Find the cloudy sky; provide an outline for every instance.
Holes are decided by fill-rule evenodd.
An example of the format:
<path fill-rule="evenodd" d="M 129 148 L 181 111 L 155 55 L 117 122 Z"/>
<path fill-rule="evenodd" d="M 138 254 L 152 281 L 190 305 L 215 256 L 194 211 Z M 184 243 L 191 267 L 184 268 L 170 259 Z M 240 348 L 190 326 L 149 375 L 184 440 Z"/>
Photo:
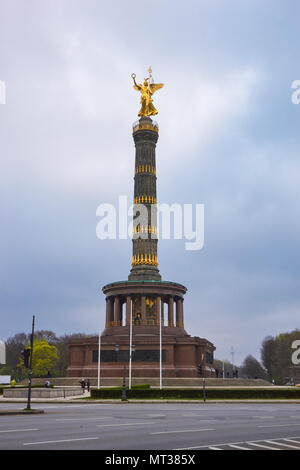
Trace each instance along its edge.
<path fill-rule="evenodd" d="M 217 359 L 230 359 L 230 348 L 234 346 L 236 363 L 241 363 L 248 353 L 260 358 L 260 344 L 264 337 L 300 328 L 300 236 L 300 167 L 299 144 L 300 106 L 292 103 L 292 81 L 300 79 L 299 56 L 299 24 L 300 6 L 298 0 L 203 0 L 134 2 L 121 0 L 0 0 L 0 80 L 6 84 L 6 104 L 0 104 L 1 171 L 0 176 L 1 240 L 0 338 L 4 340 L 18 332 L 30 332 L 32 315 L 36 315 L 36 328 L 53 330 L 59 335 L 78 332 L 95 333 L 104 326 L 105 302 L 101 289 L 107 283 L 128 278 L 131 256 L 131 240 L 100 240 L 96 237 L 97 207 L 102 203 L 117 204 L 119 195 L 133 196 L 134 149 L 131 128 L 139 110 L 139 97 L 132 87 L 131 73 L 135 72 L 140 82 L 151 64 L 155 80 L 166 85 L 155 96 L 160 132 L 157 150 L 158 198 L 160 202 L 186 204 L 205 204 L 205 245 L 200 251 L 185 251 L 185 240 L 160 241 L 159 266 L 163 279 L 182 283 L 188 287 L 185 303 L 185 327 L 190 334 L 207 338 L 215 344 Z"/>

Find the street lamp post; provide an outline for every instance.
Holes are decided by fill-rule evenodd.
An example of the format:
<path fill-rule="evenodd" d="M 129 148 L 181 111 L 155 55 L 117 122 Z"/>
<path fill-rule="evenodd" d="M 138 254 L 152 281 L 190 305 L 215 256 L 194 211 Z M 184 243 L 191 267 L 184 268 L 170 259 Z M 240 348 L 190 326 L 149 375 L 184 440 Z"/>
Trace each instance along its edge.
<path fill-rule="evenodd" d="M 129 352 L 129 357 L 130 373 L 130 378 L 129 389 L 131 389 L 132 381 L 132 363 L 135 350 L 136 346 L 132 344 L 132 340 L 131 342 Z"/>
<path fill-rule="evenodd" d="M 31 397 L 32 377 L 32 372 L 33 354 L 34 334 L 34 330 L 35 316 L 33 316 L 32 325 L 32 329 L 30 345 L 30 355 L 29 370 L 28 389 L 28 393 L 27 406 L 26 410 L 31 410 Z"/>
<path fill-rule="evenodd" d="M 234 379 L 234 354 L 235 352 L 233 347 L 232 345 L 230 352 L 230 353 L 232 357 L 232 376 Z"/>
<path fill-rule="evenodd" d="M 126 366 L 124 362 L 123 367 L 123 375 L 122 390 L 122 394 L 121 399 L 122 401 L 126 401 L 127 400 L 126 391 Z M 118 354 L 120 350 L 120 347 L 117 343 L 115 346 L 115 350 Z"/>
<path fill-rule="evenodd" d="M 100 389 L 100 372 L 101 356 L 101 333 L 99 328 L 98 348 L 98 379 L 97 388 Z"/>
<path fill-rule="evenodd" d="M 124 362 L 123 369 L 123 376 L 122 391 L 122 395 L 121 399 L 122 401 L 126 401 L 127 400 L 126 391 L 126 367 Z"/>
<path fill-rule="evenodd" d="M 129 385 L 129 391 L 131 388 L 131 383 L 132 369 L 131 371 L 132 361 L 132 308 L 131 306 L 130 313 L 130 332 L 129 330 L 130 335 L 129 340 L 129 382 L 128 387 Z"/>

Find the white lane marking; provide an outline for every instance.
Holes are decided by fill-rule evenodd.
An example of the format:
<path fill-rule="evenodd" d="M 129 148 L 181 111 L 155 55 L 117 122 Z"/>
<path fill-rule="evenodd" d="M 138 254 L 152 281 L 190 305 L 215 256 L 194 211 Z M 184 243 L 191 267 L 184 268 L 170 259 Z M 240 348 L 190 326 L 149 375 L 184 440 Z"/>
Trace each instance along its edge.
<path fill-rule="evenodd" d="M 33 442 L 27 443 L 23 443 L 24 446 L 31 445 L 38 445 L 56 443 L 61 443 L 68 442 L 81 441 L 92 440 L 96 440 L 100 438 L 96 437 L 90 437 L 88 438 L 83 438 L 71 439 L 59 440 L 47 441 Z"/>
<path fill-rule="evenodd" d="M 98 417 L 96 418 L 60 418 L 56 418 L 55 421 L 63 422 L 74 421 L 82 421 L 86 420 L 88 421 L 97 420 L 108 419 L 112 419 L 112 417 Z"/>
<path fill-rule="evenodd" d="M 261 444 L 259 444 L 252 442 L 246 442 L 247 445 L 251 445 L 262 448 L 272 450 L 281 450 L 275 447 L 272 447 Z M 276 445 L 275 443 L 274 445 Z"/>
<path fill-rule="evenodd" d="M 164 414 L 147 414 L 144 416 L 151 417 L 166 417 L 166 415 Z"/>
<path fill-rule="evenodd" d="M 230 444 L 229 447 L 230 447 L 241 450 L 254 450 L 252 449 L 251 449 L 244 447 L 236 445 Z"/>
<path fill-rule="evenodd" d="M 198 422 L 198 424 L 200 424 L 208 422 L 214 422 L 218 420 L 214 419 L 199 419 Z"/>
<path fill-rule="evenodd" d="M 209 450 L 223 450 L 217 447 L 208 447 Z"/>
<path fill-rule="evenodd" d="M 98 427 L 111 427 L 128 426 L 143 425 L 148 424 L 146 425 L 154 424 L 158 424 L 155 422 L 137 422 L 133 423 L 128 423 L 110 424 L 105 424 L 95 425 Z"/>
<path fill-rule="evenodd" d="M 214 421 L 218 420 L 215 418 L 210 418 L 204 415 L 194 414 L 183 414 L 180 416 L 185 417 L 197 417 L 204 418 L 201 422 L 205 420 L 206 421 Z"/>
<path fill-rule="evenodd" d="M 63 409 L 63 408 L 71 410 L 77 408 L 86 408 L 95 407 L 93 408 L 100 407 L 110 406 L 113 404 L 101 404 L 97 403 L 93 404 L 77 405 L 71 403 L 67 405 L 60 404 L 62 405 L 51 405 L 47 406 L 46 404 L 43 408 L 44 409 L 57 409 L 55 408 Z M 36 403 L 35 404 L 36 406 Z"/>
<path fill-rule="evenodd" d="M 194 432 L 211 431 L 215 431 L 215 429 L 205 429 L 201 428 L 201 429 L 182 430 L 167 431 L 155 432 L 150 433 L 151 435 L 162 434 L 180 433 Z"/>
<path fill-rule="evenodd" d="M 274 443 L 280 446 L 282 446 L 295 449 L 300 450 L 300 444 L 299 442 L 299 447 L 294 446 L 289 444 L 287 444 L 280 442 L 276 441 L 275 443 L 273 440 L 267 440 L 269 441 L 264 441 L 271 444 L 275 444 Z"/>
<path fill-rule="evenodd" d="M 278 424 L 274 425 L 262 425 L 256 426 L 261 428 L 272 427 L 285 427 L 296 426 L 300 426 L 300 424 Z"/>
<path fill-rule="evenodd" d="M 296 441 L 290 438 L 283 438 L 284 441 L 296 443 L 300 445 L 300 441 Z M 295 438 L 298 439 L 298 437 Z"/>
<path fill-rule="evenodd" d="M 252 416 L 252 418 L 267 419 L 275 419 L 275 416 Z"/>
<path fill-rule="evenodd" d="M 173 450 L 189 450 L 205 448 L 209 447 L 209 445 L 197 445 L 199 446 L 188 447 L 172 449 Z M 244 441 L 238 441 L 240 442 L 223 443 L 219 443 L 215 445 L 218 446 L 226 446 L 236 444 L 234 445 L 243 444 L 248 444 Z M 294 442 L 298 444 L 300 444 L 300 441 L 296 441 L 292 439 L 300 439 L 300 437 L 298 436 L 292 436 L 294 437 L 284 438 L 278 438 L 279 441 L 281 439 L 290 442 Z M 261 438 L 260 440 L 252 441 L 253 443 L 257 442 L 261 442 Z"/>
<path fill-rule="evenodd" d="M 32 429 L 19 429 L 5 430 L 1 430 L 0 433 L 4 433 L 17 432 L 34 431 L 39 431 L 39 429 L 34 428 Z"/>

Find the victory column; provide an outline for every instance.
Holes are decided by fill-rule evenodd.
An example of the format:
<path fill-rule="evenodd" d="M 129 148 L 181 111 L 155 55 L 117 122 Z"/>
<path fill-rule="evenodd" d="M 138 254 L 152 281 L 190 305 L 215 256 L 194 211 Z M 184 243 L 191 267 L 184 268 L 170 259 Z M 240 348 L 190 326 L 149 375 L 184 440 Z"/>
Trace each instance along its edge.
<path fill-rule="evenodd" d="M 133 137 L 135 145 L 134 200 L 133 232 L 132 241 L 133 246 L 131 270 L 127 281 L 119 281 L 105 285 L 102 290 L 106 297 L 106 317 L 105 328 L 101 335 L 101 376 L 105 378 L 122 377 L 125 369 L 129 363 L 130 379 L 146 379 L 147 383 L 162 373 L 164 378 L 179 377 L 194 378 L 199 377 L 199 364 L 205 377 L 214 376 L 214 370 L 212 366 L 214 345 L 206 339 L 188 335 L 184 328 L 184 296 L 187 290 L 185 286 L 175 282 L 163 281 L 158 269 L 157 193 L 156 148 L 159 133 L 158 124 L 149 117 L 158 114 L 152 99 L 153 94 L 165 85 L 154 83 L 150 67 L 149 75 L 141 85 L 136 82 L 136 74 L 131 74 L 134 84 L 133 88 L 141 94 L 141 108 L 138 114 L 139 118 L 133 125 Z M 69 344 L 70 359 L 67 375 L 71 377 L 79 376 L 92 377 L 97 376 L 98 351 L 98 338 L 90 338 L 83 340 L 74 340 Z"/>

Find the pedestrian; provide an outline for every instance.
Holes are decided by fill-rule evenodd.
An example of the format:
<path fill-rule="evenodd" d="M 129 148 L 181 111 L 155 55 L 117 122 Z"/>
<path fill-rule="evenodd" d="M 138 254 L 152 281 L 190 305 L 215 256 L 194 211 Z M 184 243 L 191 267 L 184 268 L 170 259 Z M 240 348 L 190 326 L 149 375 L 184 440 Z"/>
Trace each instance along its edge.
<path fill-rule="evenodd" d="M 50 387 L 50 382 L 48 379 L 45 383 L 45 387 L 48 388 Z"/>
<path fill-rule="evenodd" d="M 85 388 L 85 384 L 86 386 L 84 379 L 82 379 L 80 383 L 83 391 L 84 393 Z"/>
<path fill-rule="evenodd" d="M 86 382 L 87 388 L 88 393 L 90 390 L 90 382 L 88 378 Z"/>

